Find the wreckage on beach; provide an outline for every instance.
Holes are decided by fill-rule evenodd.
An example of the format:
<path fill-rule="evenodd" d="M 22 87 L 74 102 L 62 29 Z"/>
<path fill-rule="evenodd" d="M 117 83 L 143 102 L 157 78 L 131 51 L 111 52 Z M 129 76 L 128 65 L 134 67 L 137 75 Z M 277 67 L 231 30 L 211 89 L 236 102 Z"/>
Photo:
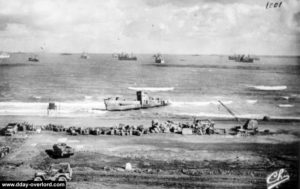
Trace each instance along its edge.
<path fill-rule="evenodd" d="M 171 103 L 167 100 L 163 100 L 165 99 L 151 97 L 145 92 L 141 91 L 137 91 L 136 96 L 137 94 L 137 99 L 135 100 L 129 100 L 118 97 L 108 98 L 109 99 L 104 99 L 106 110 L 111 111 L 122 111 L 131 110 L 144 109 L 157 107 L 166 106 L 170 104 Z"/>
<path fill-rule="evenodd" d="M 64 132 L 70 135 L 76 136 L 77 135 L 104 135 L 127 136 L 140 136 L 149 134 L 164 133 L 169 133 L 187 135 L 232 135 L 243 136 L 262 135 L 266 135 L 275 134 L 267 130 L 259 130 L 257 120 L 251 119 L 247 120 L 242 124 L 238 124 L 238 126 L 231 127 L 230 129 L 220 128 L 216 128 L 215 124 L 212 120 L 206 119 L 195 119 L 191 122 L 178 122 L 170 120 L 164 121 L 152 120 L 150 126 L 138 125 L 131 125 L 120 123 L 119 125 L 111 127 L 90 127 L 86 128 L 73 126 L 66 128 L 62 125 L 49 124 L 42 127 L 42 130 L 45 130 L 57 132 Z"/>

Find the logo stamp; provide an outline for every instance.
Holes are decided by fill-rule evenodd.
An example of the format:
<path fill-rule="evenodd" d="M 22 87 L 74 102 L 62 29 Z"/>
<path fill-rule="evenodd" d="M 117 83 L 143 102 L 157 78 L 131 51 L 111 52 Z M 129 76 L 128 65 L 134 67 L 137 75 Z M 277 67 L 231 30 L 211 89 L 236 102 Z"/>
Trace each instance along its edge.
<path fill-rule="evenodd" d="M 282 169 L 276 171 L 267 176 L 266 180 L 267 184 L 267 189 L 271 189 L 278 186 L 283 183 L 288 181 L 290 178 L 289 174 L 288 173 L 285 169 L 282 168 Z"/>

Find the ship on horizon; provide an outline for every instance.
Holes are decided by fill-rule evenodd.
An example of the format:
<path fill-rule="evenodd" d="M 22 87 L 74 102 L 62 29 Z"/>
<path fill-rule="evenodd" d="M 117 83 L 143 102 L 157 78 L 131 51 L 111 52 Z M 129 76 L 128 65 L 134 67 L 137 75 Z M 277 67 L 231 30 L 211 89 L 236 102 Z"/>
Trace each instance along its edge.
<path fill-rule="evenodd" d="M 82 59 L 89 59 L 89 55 L 87 53 L 83 52 L 80 57 Z"/>
<path fill-rule="evenodd" d="M 252 57 L 249 55 L 239 54 L 237 55 L 228 56 L 229 61 L 230 60 L 234 60 L 236 62 L 253 63 L 254 61 L 255 60 L 259 60 L 259 58 L 257 57 Z"/>
<path fill-rule="evenodd" d="M 39 60 L 38 55 L 33 55 L 29 57 L 28 60 L 28 61 L 35 62 L 39 62 Z"/>
<path fill-rule="evenodd" d="M 71 55 L 72 55 L 72 53 L 61 53 L 61 55 L 66 55 L 64 56 Z"/>
<path fill-rule="evenodd" d="M 136 61 L 137 59 L 137 57 L 132 54 L 124 53 L 120 53 L 122 54 L 118 54 L 118 60 L 130 60 L 128 61 L 132 60 L 130 61 Z"/>
<path fill-rule="evenodd" d="M 155 54 L 153 57 L 155 58 L 155 63 L 160 64 L 164 64 L 165 62 L 165 61 L 161 54 L 157 53 L 159 54 Z"/>

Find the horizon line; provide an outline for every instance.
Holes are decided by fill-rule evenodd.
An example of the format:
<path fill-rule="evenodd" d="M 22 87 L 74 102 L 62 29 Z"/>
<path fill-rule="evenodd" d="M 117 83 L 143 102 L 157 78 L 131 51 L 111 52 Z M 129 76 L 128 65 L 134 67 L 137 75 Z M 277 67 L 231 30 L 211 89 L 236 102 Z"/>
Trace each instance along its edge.
<path fill-rule="evenodd" d="M 288 57 L 300 57 L 300 53 L 299 55 L 287 54 L 280 54 L 276 55 L 268 54 L 264 54 L 246 53 L 231 53 L 233 54 L 225 53 L 183 53 L 166 53 L 156 52 L 136 53 L 131 52 L 127 54 L 151 54 L 151 55 L 159 53 L 159 54 L 172 55 L 185 55 L 204 56 L 220 56 L 239 55 L 249 55 L 247 54 L 254 56 L 265 56 Z M 112 54 L 127 53 L 125 52 L 90 52 L 90 53 L 86 51 L 80 52 L 63 52 L 65 51 L 59 52 L 53 52 L 47 51 L 49 52 L 41 51 L 0 51 L 1 52 L 12 53 L 16 54 L 21 53 L 28 54 L 32 53 L 37 54 L 41 54 L 45 53 L 52 54 L 80 54 L 84 53 L 91 54 Z"/>

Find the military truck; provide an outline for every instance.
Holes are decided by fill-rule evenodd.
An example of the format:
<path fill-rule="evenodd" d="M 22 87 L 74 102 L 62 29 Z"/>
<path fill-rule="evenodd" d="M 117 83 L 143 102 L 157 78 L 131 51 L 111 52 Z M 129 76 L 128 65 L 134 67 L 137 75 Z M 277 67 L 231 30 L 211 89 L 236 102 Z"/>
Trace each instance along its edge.
<path fill-rule="evenodd" d="M 71 127 L 70 127 L 66 130 L 68 134 L 69 133 L 71 135 L 78 135 L 77 128 L 73 126 Z"/>
<path fill-rule="evenodd" d="M 12 136 L 18 132 L 18 124 L 16 123 L 10 123 L 6 126 L 4 134 L 7 136 Z"/>
<path fill-rule="evenodd" d="M 74 155 L 74 149 L 66 144 L 67 143 L 57 143 L 59 144 L 54 144 L 53 147 L 53 156 L 58 157 L 68 157 L 72 155 Z"/>
<path fill-rule="evenodd" d="M 62 181 L 66 182 L 71 180 L 72 178 L 72 168 L 71 168 L 69 163 L 61 163 L 57 164 L 52 164 L 47 171 L 36 172 L 34 176 L 34 181 Z"/>
<path fill-rule="evenodd" d="M 10 151 L 10 147 L 8 146 L 1 146 L 0 149 L 0 159 L 6 156 Z"/>

